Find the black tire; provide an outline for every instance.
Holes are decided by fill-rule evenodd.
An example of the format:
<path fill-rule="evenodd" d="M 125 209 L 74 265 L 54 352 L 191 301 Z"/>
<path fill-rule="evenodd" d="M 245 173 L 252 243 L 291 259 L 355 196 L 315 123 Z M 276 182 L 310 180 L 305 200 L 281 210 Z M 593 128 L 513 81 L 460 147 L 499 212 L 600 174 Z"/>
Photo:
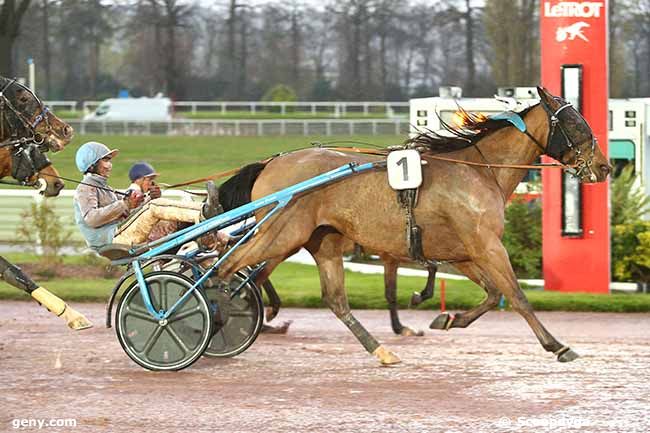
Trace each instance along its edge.
<path fill-rule="evenodd" d="M 199 359 L 210 342 L 213 332 L 213 319 L 211 307 L 202 290 L 194 290 L 185 303 L 179 306 L 166 324 L 162 324 L 151 316 L 144 305 L 138 282 L 134 281 L 127 289 L 119 301 L 116 311 L 115 326 L 118 339 L 124 350 L 131 359 L 144 368 L 151 370 L 180 370 L 189 366 Z M 152 304 L 157 310 L 170 308 L 194 284 L 190 278 L 175 272 L 165 271 L 157 271 L 144 275 L 149 288 Z"/>
<path fill-rule="evenodd" d="M 262 329 L 264 310 L 262 297 L 260 291 L 252 281 L 247 282 L 237 293 L 233 293 L 247 277 L 246 273 L 238 272 L 233 277 L 227 290 L 216 288 L 206 288 L 205 293 L 213 308 L 219 309 L 217 316 L 220 323 L 215 326 L 214 334 L 204 354 L 209 357 L 224 358 L 237 356 L 253 344 Z"/>

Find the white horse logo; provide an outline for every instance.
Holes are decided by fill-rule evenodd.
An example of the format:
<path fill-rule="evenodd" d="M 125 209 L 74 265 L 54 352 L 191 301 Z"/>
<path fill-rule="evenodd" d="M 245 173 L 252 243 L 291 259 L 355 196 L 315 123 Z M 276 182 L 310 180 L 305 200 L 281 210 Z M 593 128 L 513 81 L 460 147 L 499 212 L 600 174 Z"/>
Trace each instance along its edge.
<path fill-rule="evenodd" d="M 589 42 L 582 32 L 583 28 L 591 27 L 588 23 L 581 21 L 566 27 L 559 27 L 556 31 L 556 41 L 561 42 L 567 40 L 573 40 L 577 37 L 585 41 L 585 42 Z"/>

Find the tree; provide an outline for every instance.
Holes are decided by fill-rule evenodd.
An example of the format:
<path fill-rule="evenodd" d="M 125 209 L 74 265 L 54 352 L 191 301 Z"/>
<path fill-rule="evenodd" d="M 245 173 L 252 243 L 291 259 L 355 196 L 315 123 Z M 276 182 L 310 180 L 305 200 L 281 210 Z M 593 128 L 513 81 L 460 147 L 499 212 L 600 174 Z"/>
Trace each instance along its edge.
<path fill-rule="evenodd" d="M 45 88 L 42 97 L 49 98 L 51 93 L 52 87 L 51 62 L 50 28 L 49 26 L 50 22 L 50 15 L 49 10 L 50 0 L 42 0 L 42 5 L 41 10 L 42 16 L 43 38 L 43 67 L 45 75 Z"/>
<path fill-rule="evenodd" d="M 472 15 L 473 10 L 470 0 L 465 0 L 466 11 L 463 14 L 463 18 L 465 22 L 465 49 L 467 72 L 467 77 L 465 83 L 465 87 L 468 94 L 473 94 L 475 85 L 475 70 L 476 68 L 474 58 L 474 19 Z"/>
<path fill-rule="evenodd" d="M 536 0 L 487 0 L 485 4 L 484 21 L 486 29 L 486 35 L 490 43 L 491 52 L 490 63 L 494 80 L 498 86 L 513 86 L 532 85 L 537 83 L 539 75 L 538 59 L 537 4 Z"/>
<path fill-rule="evenodd" d="M 5 76 L 12 76 L 16 73 L 14 65 L 13 51 L 15 42 L 20 33 L 22 21 L 30 5 L 31 1 L 27 0 L 18 1 L 14 0 L 5 0 L 0 7 L 0 75 Z"/>
<path fill-rule="evenodd" d="M 177 57 L 178 48 L 177 31 L 180 28 L 186 26 L 193 11 L 191 6 L 183 4 L 176 0 L 149 0 L 153 8 L 157 13 L 159 24 L 165 31 L 165 37 L 163 45 L 164 70 L 165 82 L 165 92 L 172 97 L 177 97 L 182 95 L 182 76 Z"/>
<path fill-rule="evenodd" d="M 364 40 L 365 27 L 369 22 L 373 5 L 372 0 L 337 0 L 328 10 L 339 18 L 337 27 L 339 32 L 339 40 L 343 47 L 344 57 L 340 60 L 339 77 L 339 86 L 344 94 L 350 95 L 352 99 L 362 99 L 369 84 L 362 81 L 362 69 L 364 61 L 363 55 L 371 56 L 367 51 L 368 45 Z M 367 68 L 369 61 L 368 56 L 365 60 Z M 363 48 L 367 49 L 365 53 L 361 52 Z"/>

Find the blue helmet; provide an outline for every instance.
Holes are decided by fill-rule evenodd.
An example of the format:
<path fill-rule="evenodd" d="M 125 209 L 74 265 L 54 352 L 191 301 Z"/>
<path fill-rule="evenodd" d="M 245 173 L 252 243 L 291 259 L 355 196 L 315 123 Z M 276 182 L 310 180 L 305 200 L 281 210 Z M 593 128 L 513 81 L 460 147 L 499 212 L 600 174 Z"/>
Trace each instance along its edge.
<path fill-rule="evenodd" d="M 76 165 L 79 171 L 84 174 L 94 165 L 100 160 L 108 156 L 112 157 L 118 154 L 119 150 L 115 149 L 111 150 L 104 144 L 92 141 L 83 144 L 77 151 L 75 159 Z"/>
<path fill-rule="evenodd" d="M 134 164 L 131 168 L 128 173 L 129 177 L 132 182 L 136 180 L 144 177 L 153 176 L 157 176 L 158 174 L 153 167 L 149 164 L 145 162 L 139 162 Z"/>

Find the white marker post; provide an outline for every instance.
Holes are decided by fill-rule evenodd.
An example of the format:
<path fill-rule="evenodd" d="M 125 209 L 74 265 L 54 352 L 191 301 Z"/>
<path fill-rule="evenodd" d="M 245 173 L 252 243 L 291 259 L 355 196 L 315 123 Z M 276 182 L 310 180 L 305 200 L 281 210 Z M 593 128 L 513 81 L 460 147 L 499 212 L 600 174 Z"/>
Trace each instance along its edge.
<path fill-rule="evenodd" d="M 36 93 L 35 80 L 35 64 L 33 58 L 31 58 L 31 57 L 27 59 L 28 68 L 29 84 L 29 88 L 35 93 Z"/>

